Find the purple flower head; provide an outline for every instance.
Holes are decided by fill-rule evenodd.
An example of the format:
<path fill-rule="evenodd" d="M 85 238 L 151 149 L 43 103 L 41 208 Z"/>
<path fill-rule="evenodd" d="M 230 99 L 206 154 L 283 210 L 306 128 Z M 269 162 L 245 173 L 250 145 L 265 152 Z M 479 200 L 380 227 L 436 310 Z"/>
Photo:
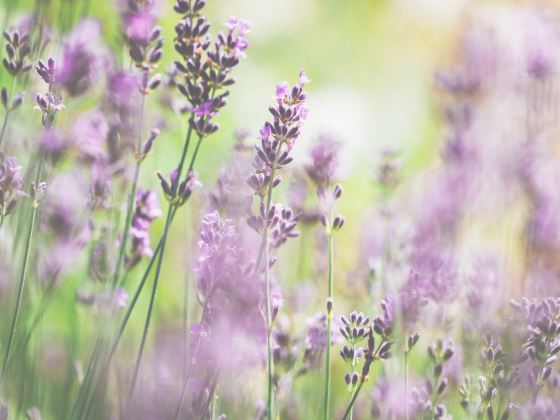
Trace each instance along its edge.
<path fill-rule="evenodd" d="M 245 51 L 248 47 L 248 42 L 245 36 L 250 32 L 250 23 L 244 20 L 236 17 L 231 17 L 225 22 L 228 29 L 226 48 L 228 49 L 228 54 L 235 59 L 244 58 L 246 57 Z"/>
<path fill-rule="evenodd" d="M 6 30 L 3 34 L 6 41 L 6 54 L 2 61 L 3 65 L 6 70 L 12 77 L 16 77 L 29 71 L 32 67 L 25 58 L 30 54 L 31 50 L 29 43 L 29 35 L 28 28 L 21 26 L 20 28 L 12 30 Z"/>
<path fill-rule="evenodd" d="M 258 196 L 264 196 L 267 192 L 270 184 L 274 188 L 280 184 L 281 180 L 278 176 L 271 182 L 270 178 L 273 171 L 280 169 L 291 162 L 293 158 L 289 156 L 291 150 L 300 133 L 300 128 L 303 123 L 302 112 L 305 108 L 306 95 L 301 87 L 295 86 L 291 89 L 277 88 L 277 92 L 284 96 L 280 98 L 277 94 L 278 102 L 275 108 L 270 106 L 269 110 L 273 117 L 273 122 L 267 121 L 261 131 L 261 144 L 256 147 L 256 155 L 253 161 L 254 172 L 249 178 L 248 183 Z"/>
<path fill-rule="evenodd" d="M 42 214 L 45 231 L 59 238 L 71 239 L 85 222 L 84 214 L 87 202 L 83 180 L 76 171 L 55 177 L 50 183 L 49 192 Z"/>
<path fill-rule="evenodd" d="M 143 43 L 147 43 L 151 31 L 154 25 L 155 21 L 154 16 L 147 13 L 139 13 L 126 17 L 124 20 L 124 31 L 125 35 L 129 40 L 138 42 Z"/>
<path fill-rule="evenodd" d="M 43 131 L 41 135 L 41 148 L 52 160 L 55 163 L 64 156 L 68 148 L 68 143 L 61 133 L 55 129 L 51 128 Z"/>
<path fill-rule="evenodd" d="M 127 267 L 130 268 L 137 264 L 143 257 L 149 257 L 154 255 L 150 245 L 150 240 L 149 229 L 152 222 L 162 214 L 158 200 L 157 195 L 154 191 L 148 190 L 144 191 L 139 189 L 136 195 L 136 208 L 133 217 L 130 231 L 131 241 L 131 249 L 130 253 L 127 257 Z"/>
<path fill-rule="evenodd" d="M 0 215 L 3 217 L 9 214 L 13 211 L 20 196 L 25 195 L 21 189 L 23 183 L 22 168 L 18 163 L 16 157 L 8 157 L 4 159 L 0 155 Z"/>
<path fill-rule="evenodd" d="M 52 127 L 57 112 L 65 108 L 62 102 L 62 98 L 52 90 L 43 95 L 37 93 L 36 98 L 36 104 L 35 109 L 41 110 L 42 116 L 42 124 L 44 129 L 49 129 Z"/>
<path fill-rule="evenodd" d="M 105 59 L 101 44 L 101 27 L 98 21 L 87 19 L 80 22 L 76 27 L 64 45 L 60 67 L 57 71 L 56 78 L 57 85 L 63 88 L 71 96 L 77 96 L 85 93 L 97 78 L 104 64 Z"/>
<path fill-rule="evenodd" d="M 284 82 L 279 83 L 276 87 L 276 98 L 280 104 L 282 100 L 283 101 L 288 94 L 290 90 L 290 87 L 288 83 L 284 81 Z"/>
<path fill-rule="evenodd" d="M 395 314 L 395 304 L 394 299 L 389 296 L 380 302 L 381 311 L 381 315 L 377 316 L 373 321 L 374 329 L 376 333 L 384 337 L 389 337 L 392 333 L 394 324 Z"/>
<path fill-rule="evenodd" d="M 101 112 L 96 110 L 81 114 L 74 120 L 70 129 L 71 135 L 75 146 L 78 150 L 82 159 L 88 162 L 94 162 L 104 157 L 105 153 L 104 147 L 109 131 L 108 122 Z"/>
<path fill-rule="evenodd" d="M 218 112 L 213 108 L 213 101 L 207 101 L 197 106 L 192 108 L 192 112 L 194 112 L 198 117 L 202 117 L 211 118 Z"/>
<path fill-rule="evenodd" d="M 36 68 L 37 72 L 44 82 L 50 86 L 52 86 L 56 83 L 57 77 L 57 69 L 54 58 L 50 57 L 47 61 L 47 64 L 40 59 Z"/>
<path fill-rule="evenodd" d="M 332 179 L 335 174 L 339 164 L 338 156 L 340 152 L 341 143 L 334 137 L 326 134 L 321 134 L 315 141 L 310 153 L 311 159 L 311 164 L 306 167 L 307 174 L 319 188 L 325 188 Z"/>

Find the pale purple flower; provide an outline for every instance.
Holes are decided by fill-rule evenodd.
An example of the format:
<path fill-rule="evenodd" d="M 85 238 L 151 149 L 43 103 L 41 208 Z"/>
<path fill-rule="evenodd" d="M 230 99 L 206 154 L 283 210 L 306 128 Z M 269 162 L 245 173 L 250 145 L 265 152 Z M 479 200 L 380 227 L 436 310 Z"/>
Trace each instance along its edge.
<path fill-rule="evenodd" d="M 130 268 L 137 264 L 142 257 L 149 257 L 154 255 L 150 245 L 150 239 L 149 230 L 152 222 L 162 214 L 156 193 L 150 190 L 146 190 L 138 189 L 136 196 L 136 206 L 132 221 L 130 230 L 131 242 L 131 249 L 129 255 L 127 255 L 127 267 Z"/>
<path fill-rule="evenodd" d="M 23 184 L 22 168 L 15 157 L 8 157 L 4 159 L 0 156 L 0 183 L 0 215 L 5 216 L 9 214 L 13 211 L 20 196 L 24 195 L 21 189 Z"/>
<path fill-rule="evenodd" d="M 104 49 L 101 44 L 101 27 L 100 23 L 91 19 L 85 19 L 79 23 L 64 43 L 61 62 L 56 74 L 56 84 L 64 89 L 71 96 L 77 96 L 86 92 L 93 83 L 99 76 L 106 61 Z"/>
<path fill-rule="evenodd" d="M 310 153 L 311 160 L 311 164 L 306 167 L 306 171 L 308 175 L 319 188 L 325 188 L 333 178 L 339 166 L 339 157 L 341 145 L 340 141 L 334 136 L 327 134 L 321 134 L 316 139 Z"/>

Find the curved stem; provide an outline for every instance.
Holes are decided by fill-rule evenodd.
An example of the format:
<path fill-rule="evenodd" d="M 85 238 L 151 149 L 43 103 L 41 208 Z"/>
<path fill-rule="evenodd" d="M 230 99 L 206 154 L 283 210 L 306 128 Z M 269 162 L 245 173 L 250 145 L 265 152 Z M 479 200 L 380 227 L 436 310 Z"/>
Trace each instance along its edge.
<path fill-rule="evenodd" d="M 135 167 L 134 175 L 128 199 L 127 211 L 126 215 L 125 224 L 123 228 L 121 243 L 120 244 L 118 257 L 112 281 L 112 288 L 115 289 L 119 283 L 120 275 L 124 261 L 130 228 L 132 221 L 132 217 L 134 210 L 139 177 L 141 160 L 137 160 Z"/>
<path fill-rule="evenodd" d="M 405 420 L 409 420 L 409 406 L 408 385 L 409 376 L 408 369 L 408 356 L 409 352 L 407 349 L 404 353 L 404 368 L 405 378 L 404 376 L 405 384 Z"/>
<path fill-rule="evenodd" d="M 328 282 L 327 319 L 326 357 L 325 358 L 325 379 L 324 402 L 323 409 L 324 419 L 330 419 L 330 399 L 331 377 L 331 339 L 332 321 L 333 313 L 332 306 L 334 275 L 333 277 L 334 259 L 334 246 L 333 233 L 331 229 L 328 234 Z"/>
<path fill-rule="evenodd" d="M 140 124 L 136 149 L 136 161 L 133 179 L 128 199 L 127 212 L 120 245 L 118 257 L 112 282 L 112 289 L 114 290 L 119 283 L 121 270 L 124 263 L 125 256 L 129 233 L 132 221 L 132 216 L 134 211 L 135 203 L 140 171 L 142 147 L 141 145 L 144 128 L 144 113 L 146 96 L 142 95 L 141 105 Z"/>
<path fill-rule="evenodd" d="M 29 256 L 30 252 L 38 205 L 38 203 L 34 201 L 30 225 L 26 239 L 26 244 L 24 253 L 21 273 L 19 283 L 16 303 L 12 320 L 6 353 L 4 359 L 2 367 L 2 379 L 0 382 L 3 382 L 5 378 L 5 374 L 7 369 L 14 338 L 22 300 L 26 277 L 28 269 Z"/>
<path fill-rule="evenodd" d="M 366 380 L 362 379 L 359 383 L 357 388 L 356 389 L 346 410 L 343 417 L 343 420 L 347 420 L 351 414 L 353 406 L 362 387 Z"/>

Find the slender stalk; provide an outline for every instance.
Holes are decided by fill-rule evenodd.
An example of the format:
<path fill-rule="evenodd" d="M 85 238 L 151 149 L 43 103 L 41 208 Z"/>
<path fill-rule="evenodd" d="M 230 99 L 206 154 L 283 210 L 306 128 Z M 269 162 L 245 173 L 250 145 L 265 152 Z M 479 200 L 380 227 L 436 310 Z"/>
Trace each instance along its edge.
<path fill-rule="evenodd" d="M 273 385 L 273 377 L 274 363 L 272 349 L 272 319 L 271 296 L 271 289 L 269 271 L 269 223 L 268 216 L 270 211 L 272 200 L 272 185 L 275 176 L 276 162 L 274 160 L 271 170 L 270 183 L 268 187 L 265 215 L 266 220 L 261 243 L 255 269 L 259 270 L 261 257 L 264 255 L 264 269 L 265 291 L 265 304 L 267 336 L 267 414 L 268 420 L 273 419 L 273 396 L 274 392 Z"/>
<path fill-rule="evenodd" d="M 115 289 L 119 283 L 120 275 L 124 261 L 128 239 L 130 229 L 132 221 L 132 217 L 134 210 L 140 171 L 140 166 L 142 161 L 141 156 L 142 151 L 141 146 L 144 128 L 144 113 L 146 96 L 142 94 L 141 107 L 140 124 L 136 149 L 136 161 L 133 179 L 128 199 L 127 211 L 126 215 L 125 224 L 123 228 L 122 239 L 120 244 L 118 257 L 112 282 L 112 288 Z"/>
<path fill-rule="evenodd" d="M 346 409 L 342 420 L 347 420 L 351 414 L 354 404 L 359 394 L 364 383 L 367 381 L 368 377 L 366 376 L 361 376 L 360 381 L 351 399 L 349 404 Z M 385 339 L 382 339 L 372 356 L 371 363 L 378 359 L 378 355 L 381 348 L 382 348 L 386 341 Z"/>
<path fill-rule="evenodd" d="M 356 360 L 356 355 L 355 357 L 356 351 L 356 346 L 357 345 L 353 344 L 352 348 L 354 356 L 353 355 L 352 362 L 352 377 L 354 373 L 355 372 Z M 349 414 L 349 419 L 352 420 L 353 416 L 353 407 L 352 407 Z M 352 399 L 352 394 L 351 397 Z"/>
<path fill-rule="evenodd" d="M 325 379 L 324 402 L 323 409 L 324 419 L 330 419 L 330 399 L 331 377 L 331 341 L 332 319 L 333 315 L 332 304 L 334 284 L 333 267 L 334 269 L 334 241 L 332 227 L 328 234 L 328 291 L 327 318 L 327 336 L 326 341 L 325 372 Z"/>
<path fill-rule="evenodd" d="M 353 395 L 352 396 L 351 400 L 343 416 L 343 420 L 347 420 L 347 419 L 351 418 L 352 408 L 362 387 L 365 382 L 366 381 L 362 378 L 359 383 Z"/>
<path fill-rule="evenodd" d="M 2 367 L 2 377 L 1 382 L 3 382 L 5 378 L 5 374 L 7 369 L 14 338 L 22 300 L 26 277 L 28 269 L 29 256 L 31 247 L 33 234 L 36 218 L 38 204 L 35 200 L 32 205 L 33 205 L 31 220 L 26 238 L 26 244 L 23 259 L 22 266 L 17 295 L 16 303 L 12 320 L 6 352 Z"/>
<path fill-rule="evenodd" d="M 123 228 L 122 238 L 120 244 L 118 257 L 112 281 L 112 288 L 115 289 L 119 283 L 120 275 L 124 261 L 130 228 L 132 221 L 132 217 L 134 210 L 137 189 L 140 170 L 140 160 L 137 160 L 135 167 L 134 175 L 128 199 L 127 211 L 126 215 L 125 224 Z"/>
<path fill-rule="evenodd" d="M 132 381 L 130 386 L 127 405 L 129 409 L 133 398 L 134 391 L 138 376 L 148 331 L 150 325 L 151 317 L 154 305 L 159 278 L 161 270 L 167 237 L 171 223 L 174 206 L 173 204 L 169 204 L 165 226 L 162 241 L 161 249 L 158 260 L 151 294 L 146 318 L 143 330 L 140 347 L 137 357 Z"/>
<path fill-rule="evenodd" d="M 273 364 L 274 364 L 272 348 L 272 318 L 270 281 L 269 274 L 269 252 L 268 235 L 267 233 L 264 253 L 265 255 L 264 259 L 265 267 L 265 290 L 266 312 L 267 334 L 267 371 L 268 377 L 267 400 L 267 411 L 268 419 L 271 420 L 273 416 L 272 414 L 273 406 Z"/>
<path fill-rule="evenodd" d="M 409 405 L 408 386 L 409 376 L 408 357 L 409 353 L 408 348 L 404 353 L 404 371 L 405 377 L 404 375 L 405 385 L 405 420 L 409 420 Z"/>

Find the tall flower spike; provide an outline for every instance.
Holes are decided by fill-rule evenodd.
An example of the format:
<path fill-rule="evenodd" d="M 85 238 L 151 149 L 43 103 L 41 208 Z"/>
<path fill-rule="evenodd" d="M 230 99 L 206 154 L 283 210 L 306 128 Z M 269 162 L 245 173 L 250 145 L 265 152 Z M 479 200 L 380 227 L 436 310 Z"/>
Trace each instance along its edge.
<path fill-rule="evenodd" d="M 218 126 L 211 121 L 225 104 L 225 98 L 229 92 L 225 89 L 236 82 L 229 74 L 244 56 L 248 43 L 245 36 L 249 31 L 249 24 L 238 18 L 231 18 L 226 22 L 227 32 L 219 34 L 216 41 L 212 44 L 208 32 L 211 26 L 201 12 L 205 4 L 205 0 L 177 0 L 174 10 L 183 17 L 176 27 L 175 50 L 182 56 L 182 61 L 175 61 L 176 72 L 176 85 L 180 92 L 190 103 L 192 115 L 189 121 L 192 128 L 202 137 L 209 135 L 217 130 Z"/>

